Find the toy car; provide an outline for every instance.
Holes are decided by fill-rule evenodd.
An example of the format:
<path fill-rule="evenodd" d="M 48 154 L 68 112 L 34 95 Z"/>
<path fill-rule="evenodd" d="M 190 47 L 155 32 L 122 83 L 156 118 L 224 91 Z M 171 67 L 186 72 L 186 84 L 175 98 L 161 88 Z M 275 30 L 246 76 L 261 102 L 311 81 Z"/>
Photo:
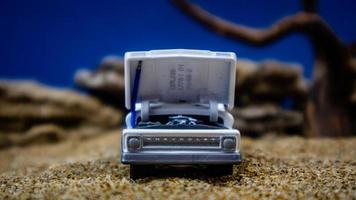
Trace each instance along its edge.
<path fill-rule="evenodd" d="M 121 139 L 121 161 L 125 164 L 130 164 L 130 176 L 134 179 L 145 177 L 154 166 L 161 165 L 179 166 L 184 165 L 203 165 L 210 169 L 223 175 L 232 173 L 232 165 L 242 162 L 239 148 L 240 140 L 240 134 L 238 130 L 232 128 L 234 120 L 228 109 L 233 108 L 234 102 L 236 59 L 236 54 L 228 52 L 216 52 L 201 50 L 192 50 L 176 49 L 174 50 L 161 50 L 130 52 L 125 53 L 125 103 L 130 112 L 126 117 L 126 127 L 123 131 Z"/>

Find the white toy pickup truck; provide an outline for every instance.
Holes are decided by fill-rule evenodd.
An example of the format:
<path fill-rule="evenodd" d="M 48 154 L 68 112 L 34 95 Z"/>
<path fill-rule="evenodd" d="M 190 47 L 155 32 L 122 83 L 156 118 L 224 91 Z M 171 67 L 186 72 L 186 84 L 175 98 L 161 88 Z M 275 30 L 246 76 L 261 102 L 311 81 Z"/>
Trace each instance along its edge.
<path fill-rule="evenodd" d="M 233 165 L 241 162 L 241 156 L 239 148 L 240 140 L 240 134 L 238 130 L 232 128 L 234 120 L 228 109 L 233 108 L 234 102 L 236 59 L 236 54 L 229 52 L 216 52 L 201 50 L 193 50 L 176 49 L 172 50 L 161 50 L 130 52 L 125 53 L 125 103 L 130 112 L 126 117 L 126 127 L 123 131 L 121 139 L 121 161 L 125 164 L 130 164 L 130 176 L 134 179 L 145 177 L 154 166 L 161 165 L 170 165 L 174 166 L 189 165 L 202 165 L 222 175 L 231 174 Z"/>

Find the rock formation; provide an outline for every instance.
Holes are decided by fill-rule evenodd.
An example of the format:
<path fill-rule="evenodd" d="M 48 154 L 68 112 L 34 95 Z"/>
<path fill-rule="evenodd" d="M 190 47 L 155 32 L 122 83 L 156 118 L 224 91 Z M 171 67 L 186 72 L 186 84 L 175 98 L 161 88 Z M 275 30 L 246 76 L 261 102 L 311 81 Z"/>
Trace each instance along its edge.
<path fill-rule="evenodd" d="M 103 130 L 114 128 L 119 126 L 121 122 L 121 113 L 111 108 L 104 105 L 92 97 L 86 96 L 73 91 L 46 87 L 35 82 L 23 81 L 0 81 L 0 135 L 1 139 L 0 148 L 6 146 L 19 145 L 23 146 L 32 143 L 44 142 L 42 143 L 58 141 L 68 137 L 86 137 L 100 133 Z"/>
<path fill-rule="evenodd" d="M 269 104 L 262 105 L 253 105 L 234 109 L 232 112 L 235 118 L 234 127 L 240 130 L 240 132 L 244 135 L 255 137 L 270 133 L 275 134 L 299 134 L 303 133 L 304 123 L 303 114 L 298 111 L 286 110 L 277 105 Z"/>
<path fill-rule="evenodd" d="M 270 60 L 263 61 L 259 63 L 243 59 L 239 59 L 237 64 L 236 79 L 236 104 L 239 105 L 244 106 L 269 103 L 280 105 L 287 100 L 293 101 L 292 109 L 301 109 L 301 108 L 305 102 L 308 89 L 306 82 L 303 77 L 302 72 L 302 66 L 295 64 L 283 63 L 278 61 Z"/>
<path fill-rule="evenodd" d="M 111 56 L 106 56 L 101 62 L 96 70 L 90 71 L 86 69 L 82 69 L 76 72 L 75 77 L 75 81 L 78 86 L 86 90 L 93 95 L 98 97 L 105 102 L 123 109 L 124 107 L 124 66 L 123 61 L 119 57 Z"/>

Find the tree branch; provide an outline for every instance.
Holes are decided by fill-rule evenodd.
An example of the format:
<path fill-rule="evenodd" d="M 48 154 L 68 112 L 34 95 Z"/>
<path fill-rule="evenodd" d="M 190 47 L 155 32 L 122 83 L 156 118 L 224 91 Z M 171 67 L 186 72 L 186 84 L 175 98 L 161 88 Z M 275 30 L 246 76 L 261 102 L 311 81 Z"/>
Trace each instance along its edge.
<path fill-rule="evenodd" d="M 250 28 L 229 22 L 211 14 L 198 6 L 191 3 L 185 0 L 173 0 L 173 3 L 185 13 L 208 28 L 221 35 L 227 37 L 256 46 L 262 46 L 267 45 L 279 39 L 288 35 L 293 32 L 297 32 L 306 33 L 310 36 L 316 33 L 325 32 L 332 34 L 328 34 L 335 42 L 340 43 L 327 24 L 316 14 L 306 12 L 302 12 L 289 16 L 283 18 L 275 23 L 270 28 L 262 29 Z M 316 27 L 323 30 L 321 31 L 314 31 Z"/>

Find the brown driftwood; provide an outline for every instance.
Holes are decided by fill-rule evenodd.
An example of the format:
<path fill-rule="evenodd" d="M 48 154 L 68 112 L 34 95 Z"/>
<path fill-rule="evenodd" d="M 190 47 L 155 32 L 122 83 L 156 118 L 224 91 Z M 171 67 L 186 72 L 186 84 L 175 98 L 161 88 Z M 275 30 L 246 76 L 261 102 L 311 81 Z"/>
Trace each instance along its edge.
<path fill-rule="evenodd" d="M 319 136 L 323 135 L 330 136 L 349 135 L 356 132 L 355 105 L 356 83 L 355 79 L 356 63 L 349 46 L 343 43 L 322 18 L 316 14 L 317 4 L 317 0 L 303 0 L 303 11 L 280 19 L 268 28 L 262 29 L 252 28 L 232 23 L 217 17 L 209 13 L 198 6 L 193 4 L 186 0 L 173 0 L 176 6 L 186 14 L 196 21 L 218 34 L 250 45 L 259 46 L 266 46 L 292 33 L 300 33 L 307 36 L 312 45 L 315 56 L 315 63 L 313 75 L 313 85 L 311 86 L 309 99 L 305 106 L 305 117 L 308 121 L 307 134 L 311 136 Z"/>

